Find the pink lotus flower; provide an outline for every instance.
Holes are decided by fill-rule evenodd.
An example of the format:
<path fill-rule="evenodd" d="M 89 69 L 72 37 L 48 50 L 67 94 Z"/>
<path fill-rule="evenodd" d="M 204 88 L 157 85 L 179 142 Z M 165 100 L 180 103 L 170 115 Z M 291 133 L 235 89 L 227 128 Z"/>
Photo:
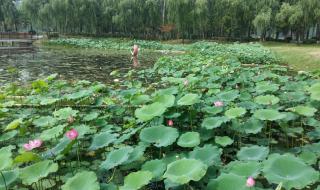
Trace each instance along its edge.
<path fill-rule="evenodd" d="M 78 136 L 79 135 L 77 130 L 73 129 L 72 129 L 66 133 L 66 136 L 71 140 L 75 140 Z"/>
<path fill-rule="evenodd" d="M 189 81 L 187 80 L 186 81 L 185 79 L 184 84 L 186 87 L 189 83 Z"/>
<path fill-rule="evenodd" d="M 249 177 L 246 182 L 246 186 L 249 187 L 253 187 L 255 185 L 255 181 L 253 177 Z"/>
<path fill-rule="evenodd" d="M 23 145 L 23 148 L 24 146 L 25 150 L 30 151 L 36 148 L 42 147 L 41 146 L 43 142 L 41 141 L 43 140 L 37 139 L 33 140 L 30 140 L 29 143 Z"/>
<path fill-rule="evenodd" d="M 168 126 L 173 126 L 173 124 L 174 124 L 172 120 L 168 120 L 167 122 Z"/>
<path fill-rule="evenodd" d="M 220 107 L 224 106 L 224 103 L 221 101 L 218 101 L 214 102 L 214 104 L 215 107 Z"/>

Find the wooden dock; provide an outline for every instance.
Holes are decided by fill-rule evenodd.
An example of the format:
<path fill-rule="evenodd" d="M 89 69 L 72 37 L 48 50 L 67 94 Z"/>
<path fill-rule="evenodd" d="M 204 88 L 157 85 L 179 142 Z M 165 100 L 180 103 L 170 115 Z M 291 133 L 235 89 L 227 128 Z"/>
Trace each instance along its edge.
<path fill-rule="evenodd" d="M 33 38 L 35 37 L 30 34 L 26 33 L 0 33 L 0 51 L 5 52 L 9 51 L 22 50 L 32 49 L 34 47 L 32 46 L 33 42 L 38 38 Z"/>

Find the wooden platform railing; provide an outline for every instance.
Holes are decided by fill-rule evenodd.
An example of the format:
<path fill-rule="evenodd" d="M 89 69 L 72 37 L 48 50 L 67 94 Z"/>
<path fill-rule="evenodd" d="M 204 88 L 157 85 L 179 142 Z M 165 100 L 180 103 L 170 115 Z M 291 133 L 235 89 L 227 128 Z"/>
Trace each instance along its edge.
<path fill-rule="evenodd" d="M 0 32 L 0 39 L 32 39 L 33 35 L 27 32 Z"/>

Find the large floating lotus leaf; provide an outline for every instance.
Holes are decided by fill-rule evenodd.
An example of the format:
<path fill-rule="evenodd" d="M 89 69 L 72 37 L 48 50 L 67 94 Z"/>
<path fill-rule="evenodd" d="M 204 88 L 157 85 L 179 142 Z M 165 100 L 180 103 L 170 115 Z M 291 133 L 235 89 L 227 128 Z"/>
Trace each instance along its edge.
<path fill-rule="evenodd" d="M 54 148 L 50 149 L 43 154 L 42 156 L 45 158 L 49 158 L 54 157 L 62 153 L 64 153 L 68 150 L 70 150 L 75 142 L 76 141 L 72 141 L 66 137 L 62 138 L 59 142 Z"/>
<path fill-rule="evenodd" d="M 145 142 L 154 144 L 154 146 L 159 147 L 165 147 L 170 145 L 174 143 L 178 137 L 179 135 L 178 131 L 176 128 L 160 126 L 152 126 L 154 127 L 145 128 L 141 131 L 140 135 L 140 139 Z"/>
<path fill-rule="evenodd" d="M 65 96 L 66 99 L 70 100 L 74 100 L 90 96 L 93 92 L 92 90 L 81 90 L 79 91 Z"/>
<path fill-rule="evenodd" d="M 200 134 L 197 132 L 187 132 L 183 134 L 182 134 L 178 140 L 177 144 L 181 147 L 194 147 L 199 145 L 200 143 Z"/>
<path fill-rule="evenodd" d="M 256 92 L 258 93 L 273 92 L 277 91 L 279 89 L 279 85 L 277 84 L 273 84 L 268 81 L 263 81 L 256 84 Z"/>
<path fill-rule="evenodd" d="M 76 175 L 71 178 L 68 179 L 66 183 L 62 186 L 62 190 L 99 190 L 100 188 L 100 186 L 97 180 L 97 177 L 95 173 L 93 172 L 87 171 L 83 171 L 76 174 Z"/>
<path fill-rule="evenodd" d="M 225 123 L 229 121 L 229 118 L 225 117 L 207 117 L 209 118 L 205 118 L 202 123 L 201 126 L 209 130 L 212 129 L 220 127 L 223 123 Z"/>
<path fill-rule="evenodd" d="M 299 156 L 299 158 L 303 160 L 303 161 L 309 165 L 311 165 L 316 164 L 317 160 L 318 159 L 317 154 L 314 153 L 310 151 L 306 150 L 307 151 L 303 151 Z"/>
<path fill-rule="evenodd" d="M 131 99 L 131 103 L 134 105 L 142 105 L 147 103 L 151 100 L 150 99 L 149 95 L 136 95 Z"/>
<path fill-rule="evenodd" d="M 91 121 L 95 119 L 99 116 L 99 113 L 97 112 L 92 112 L 86 115 L 85 116 L 83 119 L 85 121 Z"/>
<path fill-rule="evenodd" d="M 259 146 L 253 145 L 255 146 L 247 147 L 242 147 L 237 153 L 237 157 L 239 160 L 246 161 L 261 161 L 265 159 L 268 155 L 269 153 L 269 149 L 266 147 Z"/>
<path fill-rule="evenodd" d="M 284 114 L 279 112 L 279 111 L 272 109 L 261 109 L 254 112 L 254 117 L 258 118 L 256 119 L 264 120 L 273 121 L 283 119 L 287 116 Z"/>
<path fill-rule="evenodd" d="M 229 102 L 233 101 L 237 98 L 239 97 L 239 91 L 235 90 L 231 90 L 231 91 L 222 92 L 217 95 L 217 96 L 219 99 L 220 100 L 225 102 Z"/>
<path fill-rule="evenodd" d="M 178 105 L 185 106 L 194 105 L 192 104 L 198 103 L 200 98 L 199 97 L 197 94 L 186 94 L 186 95 L 179 99 L 177 103 Z"/>
<path fill-rule="evenodd" d="M 41 139 L 45 141 L 50 140 L 54 138 L 56 138 L 60 136 L 63 132 L 65 127 L 65 125 L 59 125 L 57 126 L 52 128 L 44 131 L 41 133 L 40 138 Z"/>
<path fill-rule="evenodd" d="M 108 170 L 120 165 L 127 161 L 129 158 L 130 153 L 134 150 L 133 149 L 132 147 L 122 147 L 122 148 L 115 150 L 111 151 L 107 156 L 107 159 L 103 162 L 102 163 L 100 167 L 103 169 Z"/>
<path fill-rule="evenodd" d="M 125 177 L 124 182 L 124 186 L 122 186 L 118 189 L 121 190 L 137 190 L 141 188 L 149 183 L 153 176 L 151 172 L 147 171 L 137 171 L 139 172 L 134 172 L 129 174 L 129 175 Z"/>
<path fill-rule="evenodd" d="M 42 117 L 41 117 L 33 121 L 33 124 L 37 127 L 46 127 L 55 125 L 57 121 L 57 119 L 53 117 L 49 116 L 44 116 Z"/>
<path fill-rule="evenodd" d="M 201 147 L 196 147 L 193 151 L 189 153 L 189 158 L 190 158 L 202 161 L 202 162 L 208 166 L 216 165 L 220 165 L 221 163 L 221 158 L 220 158 L 222 154 L 222 149 L 218 148 L 218 147 L 208 144 L 204 146 L 200 148 Z"/>
<path fill-rule="evenodd" d="M 0 177 L 0 190 L 6 190 L 6 184 L 8 188 L 12 183 L 16 181 L 19 175 L 19 172 L 17 170 L 13 170 L 11 171 L 3 171 L 2 174 L 4 175 Z M 3 178 L 3 177 L 5 178 L 5 182 Z"/>
<path fill-rule="evenodd" d="M 18 132 L 15 130 L 8 132 L 1 135 L 0 138 L 0 142 L 6 141 L 11 139 L 16 136 Z"/>
<path fill-rule="evenodd" d="M 160 96 L 156 96 L 153 101 L 156 102 L 160 103 L 166 107 L 172 107 L 174 104 L 175 100 L 175 96 L 173 95 L 158 95 Z"/>
<path fill-rule="evenodd" d="M 156 179 L 160 179 L 165 171 L 166 170 L 166 166 L 168 166 L 161 160 L 152 160 L 147 162 L 143 165 L 142 166 L 142 170 L 144 171 L 148 171 L 152 173 L 153 174 L 153 178 Z"/>
<path fill-rule="evenodd" d="M 15 157 L 14 161 L 15 165 L 16 163 L 21 164 L 30 162 L 35 161 L 40 161 L 41 159 L 38 155 L 32 152 L 24 152 L 22 153 L 16 157 Z"/>
<path fill-rule="evenodd" d="M 311 93 L 311 99 L 320 101 L 320 83 L 317 83 L 313 85 L 309 88 L 309 92 Z"/>
<path fill-rule="evenodd" d="M 144 155 L 144 151 L 145 151 L 149 144 L 148 143 L 140 142 L 137 146 L 133 148 L 133 150 L 130 154 L 128 160 L 123 163 L 125 164 L 129 164 L 135 161 L 137 161 L 141 159 L 142 160 Z"/>
<path fill-rule="evenodd" d="M 93 141 L 90 147 L 88 148 L 91 150 L 97 150 L 97 149 L 109 146 L 109 144 L 115 141 L 118 135 L 114 134 L 112 134 L 108 131 L 104 132 L 101 132 L 93 137 Z"/>
<path fill-rule="evenodd" d="M 242 176 L 237 175 L 232 173 L 228 174 L 224 174 L 224 173 L 217 178 L 209 182 L 208 187 L 207 185 L 207 190 L 250 190 L 250 188 L 246 186 L 246 178 Z"/>
<path fill-rule="evenodd" d="M 166 111 L 166 107 L 160 103 L 159 102 L 155 102 L 155 103 L 148 105 L 146 105 L 141 108 L 139 108 L 135 110 L 135 116 L 139 119 L 143 121 L 148 121 L 154 118 L 155 117 L 160 116 Z"/>
<path fill-rule="evenodd" d="M 222 112 L 223 111 L 223 107 L 217 107 L 209 106 L 204 108 L 203 107 L 203 111 L 212 115 L 215 115 Z"/>
<path fill-rule="evenodd" d="M 224 147 L 229 145 L 233 144 L 234 141 L 229 137 L 227 136 L 219 137 L 221 136 L 216 136 L 215 138 L 215 142 L 220 145 Z"/>
<path fill-rule="evenodd" d="M 269 183 L 274 183 L 276 184 L 283 183 L 283 187 L 287 190 L 294 189 L 292 188 L 298 189 L 302 189 L 309 185 L 314 183 L 319 180 L 319 172 L 315 170 L 311 167 L 306 165 L 302 160 L 290 154 L 278 155 L 280 154 L 271 154 L 267 160 L 263 162 L 263 172 L 265 176 Z"/>
<path fill-rule="evenodd" d="M 288 109 L 288 110 L 299 114 L 300 115 L 308 117 L 310 117 L 314 116 L 314 115 L 317 111 L 318 110 L 312 107 L 302 106 L 296 106 L 298 107 L 293 107 Z"/>
<path fill-rule="evenodd" d="M 40 104 L 41 105 L 49 105 L 53 104 L 59 100 L 59 99 L 54 98 L 50 97 L 45 98 L 41 99 Z"/>
<path fill-rule="evenodd" d="M 260 173 L 262 169 L 262 165 L 260 162 L 256 161 L 247 161 L 249 162 L 243 161 L 232 161 L 234 162 L 230 162 L 226 167 L 225 165 L 224 171 L 227 173 L 232 173 L 237 175 L 246 177 L 247 178 L 251 176 L 253 177 L 257 177 Z"/>
<path fill-rule="evenodd" d="M 45 160 L 24 168 L 20 170 L 20 178 L 22 179 L 22 183 L 26 185 L 30 185 L 35 182 L 37 182 L 41 179 L 46 177 L 51 173 L 56 172 L 58 169 L 58 165 L 57 163 L 53 163 L 53 161 L 47 160 Z"/>
<path fill-rule="evenodd" d="M 267 95 L 263 96 L 259 96 L 254 99 L 255 102 L 262 105 L 273 105 L 277 104 L 280 100 L 279 98 L 273 95 Z"/>
<path fill-rule="evenodd" d="M 12 153 L 11 151 L 15 148 L 12 146 L 6 146 L 8 147 L 4 147 L 0 149 L 0 171 L 7 169 L 11 167 L 13 161 L 12 160 Z"/>
<path fill-rule="evenodd" d="M 174 183 L 181 184 L 185 184 L 190 182 L 191 181 L 199 181 L 206 174 L 207 166 L 200 161 L 199 160 L 191 159 L 182 159 L 173 162 L 167 166 L 167 170 L 164 175 L 165 176 L 163 177 L 168 179 Z"/>
<path fill-rule="evenodd" d="M 231 119 L 232 119 L 242 116 L 246 113 L 246 109 L 239 107 L 235 108 L 232 108 L 228 110 L 225 112 L 225 116 L 226 116 Z"/>
<path fill-rule="evenodd" d="M 62 119 L 68 119 L 70 117 L 74 117 L 76 116 L 78 112 L 77 110 L 73 110 L 72 108 L 68 107 L 67 108 L 63 108 L 58 110 L 54 112 L 53 111 L 53 115 L 61 120 Z"/>
<path fill-rule="evenodd" d="M 12 130 L 13 130 L 19 127 L 23 120 L 21 119 L 17 119 L 11 122 L 5 127 L 5 131 Z"/>

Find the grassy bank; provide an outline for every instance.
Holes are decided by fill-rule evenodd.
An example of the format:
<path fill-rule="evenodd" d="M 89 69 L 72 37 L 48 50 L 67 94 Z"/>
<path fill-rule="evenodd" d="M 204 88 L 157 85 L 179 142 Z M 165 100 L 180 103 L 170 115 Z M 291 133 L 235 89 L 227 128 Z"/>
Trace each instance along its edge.
<path fill-rule="evenodd" d="M 302 45 L 283 43 L 268 42 L 263 44 L 264 46 L 269 48 L 273 51 L 280 57 L 284 60 L 283 61 L 295 70 L 300 71 L 312 71 L 312 72 L 320 70 L 320 46 L 318 45 Z"/>

